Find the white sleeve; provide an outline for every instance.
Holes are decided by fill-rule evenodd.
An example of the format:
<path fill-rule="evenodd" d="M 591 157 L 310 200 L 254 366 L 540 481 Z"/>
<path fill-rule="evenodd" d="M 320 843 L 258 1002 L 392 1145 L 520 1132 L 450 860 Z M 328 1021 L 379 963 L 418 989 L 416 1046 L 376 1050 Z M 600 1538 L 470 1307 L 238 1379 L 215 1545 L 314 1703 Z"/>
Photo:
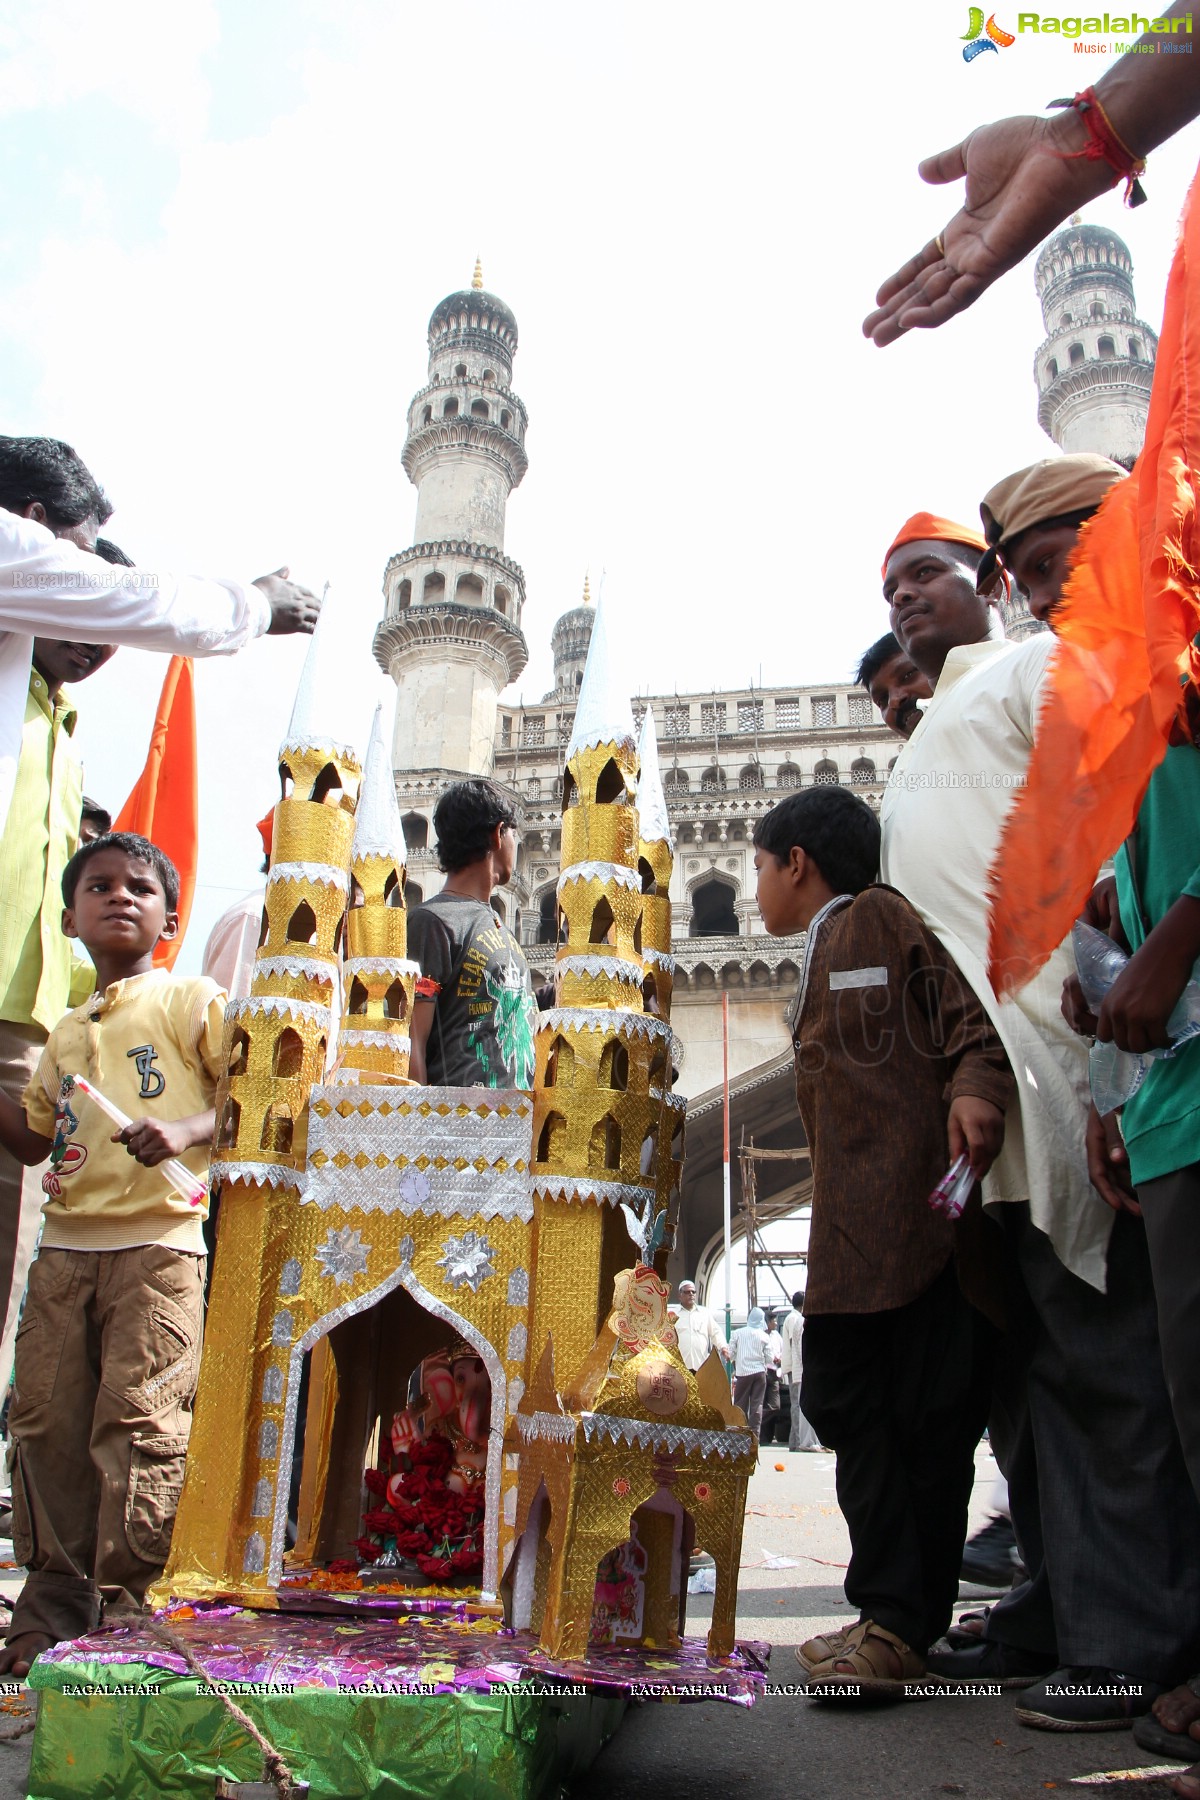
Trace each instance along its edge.
<path fill-rule="evenodd" d="M 270 622 L 270 605 L 260 590 L 248 582 L 166 574 L 111 565 L 5 509 L 0 509 L 0 629 L 18 634 L 45 635 L 195 656 L 234 652 L 265 632 Z"/>

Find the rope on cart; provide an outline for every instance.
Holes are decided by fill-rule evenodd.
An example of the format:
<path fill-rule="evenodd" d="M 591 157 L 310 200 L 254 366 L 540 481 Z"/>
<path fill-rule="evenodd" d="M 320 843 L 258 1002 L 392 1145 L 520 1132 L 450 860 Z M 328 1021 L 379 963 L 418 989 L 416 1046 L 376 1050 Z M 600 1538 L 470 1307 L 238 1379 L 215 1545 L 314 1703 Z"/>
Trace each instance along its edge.
<path fill-rule="evenodd" d="M 231 1716 L 253 1741 L 263 1756 L 264 1779 L 272 1783 L 283 1800 L 298 1793 L 299 1783 L 284 1758 L 255 1723 L 225 1691 L 217 1690 L 216 1696 Z M 143 1621 L 150 1632 L 182 1659 L 190 1671 L 209 1688 L 213 1686 L 213 1678 L 182 1639 L 160 1619 L 151 1618 Z"/>

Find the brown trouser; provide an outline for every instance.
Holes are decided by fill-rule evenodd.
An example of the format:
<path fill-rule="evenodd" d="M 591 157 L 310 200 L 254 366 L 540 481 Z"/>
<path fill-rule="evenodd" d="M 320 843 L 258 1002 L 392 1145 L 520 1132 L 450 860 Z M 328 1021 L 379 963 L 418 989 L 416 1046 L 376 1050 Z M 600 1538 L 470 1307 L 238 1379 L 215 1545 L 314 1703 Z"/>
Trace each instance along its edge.
<path fill-rule="evenodd" d="M 14 1340 L 28 1273 L 36 1249 L 43 1201 L 40 1169 L 26 1169 L 5 1150 L 0 1149 L 0 1407 L 6 1394 L 12 1374 Z M 35 1071 L 48 1035 L 39 1025 L 0 1021 L 0 1090 L 20 1105 L 30 1077 Z"/>
<path fill-rule="evenodd" d="M 14 1394 L 9 1421 L 15 1555 L 30 1571 L 14 1610 L 9 1638 L 33 1631 L 60 1640 L 87 1632 L 106 1612 L 136 1610 L 166 1561 L 182 1479 L 201 1346 L 205 1259 L 153 1244 L 124 1250 L 88 1252 L 43 1248 L 31 1269 L 25 1311 L 17 1337 Z"/>

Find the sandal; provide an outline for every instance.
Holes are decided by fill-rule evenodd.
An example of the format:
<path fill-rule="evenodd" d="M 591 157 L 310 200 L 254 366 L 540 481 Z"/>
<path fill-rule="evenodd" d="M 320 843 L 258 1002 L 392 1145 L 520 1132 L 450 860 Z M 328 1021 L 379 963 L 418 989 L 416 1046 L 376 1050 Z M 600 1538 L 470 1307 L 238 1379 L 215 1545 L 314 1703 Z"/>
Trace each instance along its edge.
<path fill-rule="evenodd" d="M 811 1673 L 822 1664 L 834 1662 L 842 1653 L 847 1639 L 853 1627 L 831 1629 L 828 1633 L 817 1635 L 800 1645 L 794 1652 L 796 1660 L 806 1672 Z"/>
<path fill-rule="evenodd" d="M 925 1658 L 897 1636 L 871 1620 L 863 1620 L 847 1632 L 840 1653 L 827 1665 L 823 1665 L 810 1679 L 822 1688 L 839 1686 L 867 1695 L 903 1695 L 907 1683 L 922 1680 L 926 1675 Z"/>
<path fill-rule="evenodd" d="M 1134 1739 L 1142 1749 L 1186 1763 L 1196 1763 L 1198 1744 L 1186 1728 L 1182 1733 L 1174 1732 L 1160 1722 L 1152 1710 L 1134 1721 L 1133 1731 Z M 1180 1686 L 1200 1698 L 1200 1677 L 1192 1677 Z"/>
<path fill-rule="evenodd" d="M 985 1636 L 987 1622 L 992 1609 L 989 1605 L 976 1610 L 964 1611 L 945 1632 L 944 1642 L 953 1649 L 969 1648 L 979 1643 Z"/>

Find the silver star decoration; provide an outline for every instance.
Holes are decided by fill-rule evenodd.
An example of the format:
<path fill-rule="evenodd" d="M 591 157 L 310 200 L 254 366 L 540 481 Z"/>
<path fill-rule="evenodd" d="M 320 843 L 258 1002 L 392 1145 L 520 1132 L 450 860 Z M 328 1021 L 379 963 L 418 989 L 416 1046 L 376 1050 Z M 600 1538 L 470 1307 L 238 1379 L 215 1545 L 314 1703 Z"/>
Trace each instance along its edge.
<path fill-rule="evenodd" d="M 369 1252 L 358 1231 L 351 1226 L 329 1231 L 324 1242 L 316 1247 L 315 1255 L 324 1276 L 331 1277 L 338 1285 L 349 1284 L 358 1276 L 366 1273 Z"/>
<path fill-rule="evenodd" d="M 483 1281 L 496 1273 L 492 1260 L 496 1253 L 483 1235 L 471 1230 L 460 1238 L 451 1236 L 444 1245 L 442 1255 L 436 1263 L 443 1270 L 447 1284 L 453 1288 L 469 1285 L 473 1293 L 477 1292 Z"/>

